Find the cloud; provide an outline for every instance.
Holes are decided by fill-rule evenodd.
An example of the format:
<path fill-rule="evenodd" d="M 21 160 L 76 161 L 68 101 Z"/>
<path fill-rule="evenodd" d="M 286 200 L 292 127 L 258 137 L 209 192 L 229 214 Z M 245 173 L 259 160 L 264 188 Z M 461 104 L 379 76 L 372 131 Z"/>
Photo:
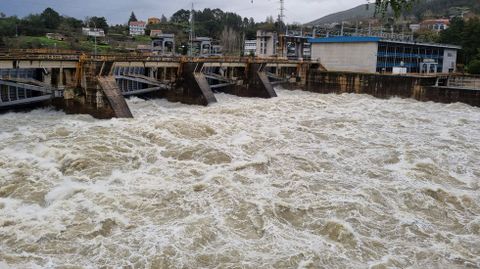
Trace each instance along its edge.
<path fill-rule="evenodd" d="M 81 1 L 75 0 L 0 0 L 0 10 L 8 15 L 17 15 L 21 17 L 25 16 L 31 13 L 38 13 L 48 7 L 52 7 L 63 15 L 71 16 L 80 19 L 90 16 L 105 16 L 110 24 L 125 23 L 128 19 L 131 12 L 134 11 L 138 19 L 146 20 L 149 17 L 159 17 L 163 14 L 170 16 L 176 11 L 180 9 L 190 9 L 192 1 L 184 0 L 170 1 L 148 0 L 137 0 L 133 1 L 129 0 L 85 0 Z M 366 0 L 285 0 L 286 18 L 287 22 L 297 22 L 306 23 L 331 13 L 336 12 L 355 7 L 355 6 L 366 3 Z M 278 0 L 252 0 L 232 0 L 199 0 L 194 2 L 195 9 L 212 8 L 219 8 L 225 11 L 235 12 L 244 17 L 252 17 L 257 21 L 263 21 L 268 16 L 278 16 L 280 4 Z"/>

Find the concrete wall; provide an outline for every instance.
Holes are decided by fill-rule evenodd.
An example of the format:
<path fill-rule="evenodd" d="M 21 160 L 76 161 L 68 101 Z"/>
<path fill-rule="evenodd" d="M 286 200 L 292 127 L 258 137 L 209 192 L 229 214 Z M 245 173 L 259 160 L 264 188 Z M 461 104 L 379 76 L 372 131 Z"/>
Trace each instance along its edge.
<path fill-rule="evenodd" d="M 445 49 L 444 52 L 444 57 L 443 64 L 442 73 L 449 73 L 452 68 L 454 73 L 456 70 L 457 50 L 449 49 Z"/>
<path fill-rule="evenodd" d="M 480 106 L 480 91 L 470 89 L 446 87 L 435 87 L 436 77 L 402 76 L 375 74 L 336 72 L 327 72 L 313 69 L 308 72 L 306 83 L 306 90 L 319 93 L 349 93 L 368 94 L 380 98 L 400 97 L 407 98 L 413 98 L 420 101 L 431 101 L 445 103 L 451 103 L 460 102 L 475 106 Z"/>
<path fill-rule="evenodd" d="M 312 61 L 320 60 L 320 62 L 328 71 L 345 71 L 354 72 L 375 73 L 377 61 L 378 43 L 374 42 L 367 42 L 363 43 L 316 43 L 312 44 Z"/>

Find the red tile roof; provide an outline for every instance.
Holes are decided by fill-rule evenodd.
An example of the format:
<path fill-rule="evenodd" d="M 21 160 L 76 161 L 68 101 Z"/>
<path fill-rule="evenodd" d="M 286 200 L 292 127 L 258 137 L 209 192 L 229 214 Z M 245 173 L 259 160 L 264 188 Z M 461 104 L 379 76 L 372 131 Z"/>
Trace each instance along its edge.
<path fill-rule="evenodd" d="M 145 26 L 146 24 L 146 22 L 142 21 L 131 21 L 130 24 L 130 26 Z"/>

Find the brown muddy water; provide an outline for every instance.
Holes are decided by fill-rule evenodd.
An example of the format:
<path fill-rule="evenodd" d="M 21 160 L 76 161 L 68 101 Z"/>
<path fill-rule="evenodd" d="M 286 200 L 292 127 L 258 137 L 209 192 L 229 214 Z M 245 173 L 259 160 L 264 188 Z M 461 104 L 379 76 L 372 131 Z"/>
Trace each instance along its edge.
<path fill-rule="evenodd" d="M 278 90 L 279 97 L 270 100 L 243 98 L 221 94 L 217 95 L 219 102 L 208 107 L 190 106 L 155 100 L 132 99 L 128 102 L 136 119 L 97 120 L 85 115 L 70 115 L 47 109 L 0 115 L 0 268 L 375 268 L 480 268 L 480 109 L 461 104 L 424 103 L 402 99 L 381 100 L 365 95 L 323 95 L 298 91 Z"/>

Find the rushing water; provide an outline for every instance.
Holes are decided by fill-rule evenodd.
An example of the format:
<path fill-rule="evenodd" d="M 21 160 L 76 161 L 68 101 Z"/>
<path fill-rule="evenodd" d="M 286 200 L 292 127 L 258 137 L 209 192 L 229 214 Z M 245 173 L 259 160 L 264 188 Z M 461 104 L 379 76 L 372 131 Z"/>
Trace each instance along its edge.
<path fill-rule="evenodd" d="M 380 100 L 366 95 L 324 95 L 304 92 L 279 90 L 279 97 L 267 100 L 218 95 L 219 102 L 208 107 L 174 104 L 161 100 L 129 100 L 135 119 L 97 120 L 85 115 L 71 115 L 44 109 L 26 113 L 11 113 L 0 116 L 0 268 L 118 268 L 480 268 L 480 109 L 461 104 L 424 103 L 401 99 Z"/>

